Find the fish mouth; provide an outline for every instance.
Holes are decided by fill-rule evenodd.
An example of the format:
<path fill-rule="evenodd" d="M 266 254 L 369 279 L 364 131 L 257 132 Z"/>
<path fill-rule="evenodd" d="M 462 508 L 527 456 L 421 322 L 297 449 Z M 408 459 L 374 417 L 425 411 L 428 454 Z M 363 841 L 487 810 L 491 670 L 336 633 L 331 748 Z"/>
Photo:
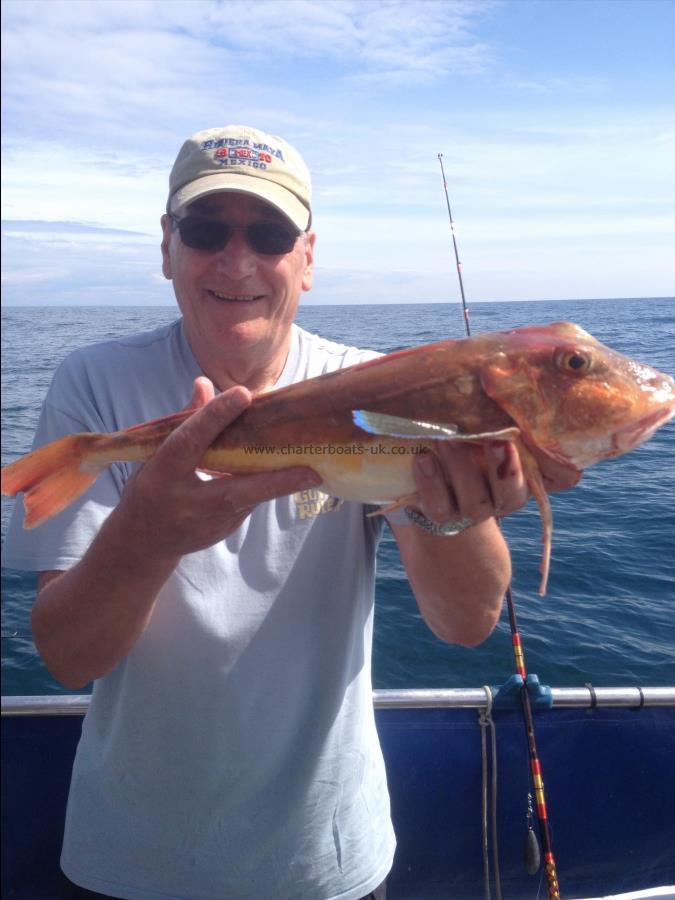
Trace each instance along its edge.
<path fill-rule="evenodd" d="M 211 289 L 207 289 L 207 293 L 218 302 L 249 303 L 263 299 L 264 295 L 244 294 L 223 294 Z"/>
<path fill-rule="evenodd" d="M 613 444 L 616 455 L 626 453 L 645 441 L 660 427 L 675 416 L 675 406 L 672 408 L 658 411 L 647 416 L 638 421 L 618 430 L 614 436 Z"/>

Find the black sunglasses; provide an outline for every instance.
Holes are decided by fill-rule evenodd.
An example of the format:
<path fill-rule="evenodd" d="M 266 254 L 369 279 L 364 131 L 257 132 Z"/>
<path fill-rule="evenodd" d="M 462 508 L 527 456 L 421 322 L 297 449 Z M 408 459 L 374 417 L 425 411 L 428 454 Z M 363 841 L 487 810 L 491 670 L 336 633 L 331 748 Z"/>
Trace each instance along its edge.
<path fill-rule="evenodd" d="M 189 215 L 181 218 L 171 214 L 170 218 L 179 231 L 182 243 L 189 248 L 205 251 L 215 252 L 224 249 L 234 232 L 239 231 L 244 232 L 247 242 L 254 251 L 266 255 L 280 255 L 288 253 L 292 250 L 301 231 L 281 222 L 265 222 L 246 225 L 233 225 L 219 220 Z"/>

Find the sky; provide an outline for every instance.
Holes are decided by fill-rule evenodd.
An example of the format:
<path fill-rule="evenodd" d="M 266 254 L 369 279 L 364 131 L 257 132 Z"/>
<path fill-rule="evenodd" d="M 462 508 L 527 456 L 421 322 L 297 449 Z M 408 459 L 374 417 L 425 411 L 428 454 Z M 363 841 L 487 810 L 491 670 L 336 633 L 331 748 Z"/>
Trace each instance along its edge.
<path fill-rule="evenodd" d="M 227 124 L 249 124 L 285 138 L 300 151 L 313 174 L 313 223 L 317 233 L 315 284 L 303 303 L 391 303 L 459 300 L 459 291 L 438 154 L 442 153 L 468 301 L 673 296 L 675 289 L 675 0 L 221 0 L 2 0 L 2 301 L 4 305 L 172 305 L 174 292 L 160 272 L 159 219 L 165 205 L 169 170 L 183 141 L 195 131 Z"/>

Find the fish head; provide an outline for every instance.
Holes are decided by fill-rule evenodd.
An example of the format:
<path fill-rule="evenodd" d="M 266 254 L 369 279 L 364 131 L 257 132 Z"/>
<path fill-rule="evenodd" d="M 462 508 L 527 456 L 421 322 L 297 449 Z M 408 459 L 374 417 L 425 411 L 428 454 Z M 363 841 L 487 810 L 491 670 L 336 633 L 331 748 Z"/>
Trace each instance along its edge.
<path fill-rule="evenodd" d="M 547 326 L 524 328 L 503 334 L 495 352 L 481 369 L 481 383 L 486 393 L 512 417 L 521 430 L 524 442 L 538 455 L 542 453 L 563 466 L 580 471 L 601 460 L 619 456 L 640 445 L 675 414 L 675 383 L 671 377 L 613 351 L 575 324 L 563 322 Z"/>

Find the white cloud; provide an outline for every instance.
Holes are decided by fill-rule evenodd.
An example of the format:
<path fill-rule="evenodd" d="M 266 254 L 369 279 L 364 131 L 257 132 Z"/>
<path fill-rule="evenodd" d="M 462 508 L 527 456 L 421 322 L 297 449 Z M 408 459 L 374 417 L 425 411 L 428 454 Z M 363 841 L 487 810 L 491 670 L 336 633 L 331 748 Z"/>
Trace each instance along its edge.
<path fill-rule="evenodd" d="M 510 82 L 516 90 L 530 91 L 539 94 L 567 94 L 574 93 L 588 95 L 600 95 L 607 92 L 610 85 L 607 79 L 596 78 L 551 77 L 540 80 L 521 80 L 515 79 Z"/>
<path fill-rule="evenodd" d="M 7 0 L 3 5 L 3 90 L 5 134 L 3 145 L 3 217 L 15 221 L 72 222 L 136 232 L 134 236 L 43 227 L 5 232 L 7 278 L 13 289 L 54 278 L 54 289 L 76 296 L 78 285 L 114 296 L 170 296 L 158 275 L 159 218 L 166 201 L 168 171 L 184 136 L 219 122 L 251 122 L 283 135 L 302 150 L 313 172 L 320 261 L 324 272 L 341 273 L 345 298 L 388 294 L 410 300 L 428 298 L 447 276 L 449 235 L 437 153 L 442 151 L 462 251 L 481 292 L 497 290 L 488 273 L 500 270 L 504 296 L 525 290 L 527 264 L 532 272 L 530 292 L 550 297 L 549 282 L 572 286 L 569 251 L 606 279 L 605 295 L 622 288 L 617 273 L 635 285 L 673 241 L 672 197 L 675 193 L 675 139 L 672 110 L 649 103 L 601 103 L 612 77 L 585 71 L 551 72 L 541 62 L 526 65 L 526 34 L 515 76 L 508 67 L 507 43 L 493 28 L 496 15 L 508 15 L 508 4 L 438 0 L 295 0 L 152 2 L 139 0 Z M 639 258 L 626 252 L 617 266 L 611 250 L 630 241 L 643 248 Z M 515 268 L 507 259 L 517 244 L 525 245 Z M 338 292 L 337 280 L 327 280 L 322 290 Z M 546 4 L 533 4 L 533 15 L 545 14 Z M 661 283 L 675 283 L 665 267 Z"/>
<path fill-rule="evenodd" d="M 152 239 L 148 236 L 97 228 L 76 223 L 50 222 L 3 223 L 2 244 L 3 266 L 3 302 L 12 305 L 78 305 L 84 303 L 100 303 L 130 305 L 141 304 L 172 303 L 173 297 L 171 287 L 163 278 L 159 282 L 155 277 L 160 271 L 159 237 Z"/>
<path fill-rule="evenodd" d="M 33 270 L 29 271 L 3 271 L 1 278 L 3 285 L 25 285 L 43 282 L 50 283 L 68 275 L 70 271 L 67 267 L 50 267 L 46 266 L 38 271 Z"/>
<path fill-rule="evenodd" d="M 473 71 L 487 65 L 489 48 L 472 35 L 472 26 L 488 14 L 493 3 L 476 4 L 465 0 L 427 0 L 411 6 L 406 0 L 371 2 L 355 0 L 257 0 L 158 2 L 147 0 L 52 0 L 48 3 L 36 0 L 9 0 L 5 4 L 6 63 L 11 67 L 31 58 L 31 71 L 26 77 L 50 82 L 53 93 L 76 101 L 89 92 L 83 88 L 94 81 L 100 89 L 99 97 L 120 98 L 126 105 L 134 103 L 134 94 L 121 94 L 135 86 L 137 93 L 174 91 L 187 76 L 204 76 L 204 87 L 249 83 L 265 84 L 266 73 L 276 60 L 292 61 L 302 57 L 324 63 L 328 59 L 350 75 L 367 72 L 389 78 L 398 75 L 438 80 L 451 71 Z"/>

